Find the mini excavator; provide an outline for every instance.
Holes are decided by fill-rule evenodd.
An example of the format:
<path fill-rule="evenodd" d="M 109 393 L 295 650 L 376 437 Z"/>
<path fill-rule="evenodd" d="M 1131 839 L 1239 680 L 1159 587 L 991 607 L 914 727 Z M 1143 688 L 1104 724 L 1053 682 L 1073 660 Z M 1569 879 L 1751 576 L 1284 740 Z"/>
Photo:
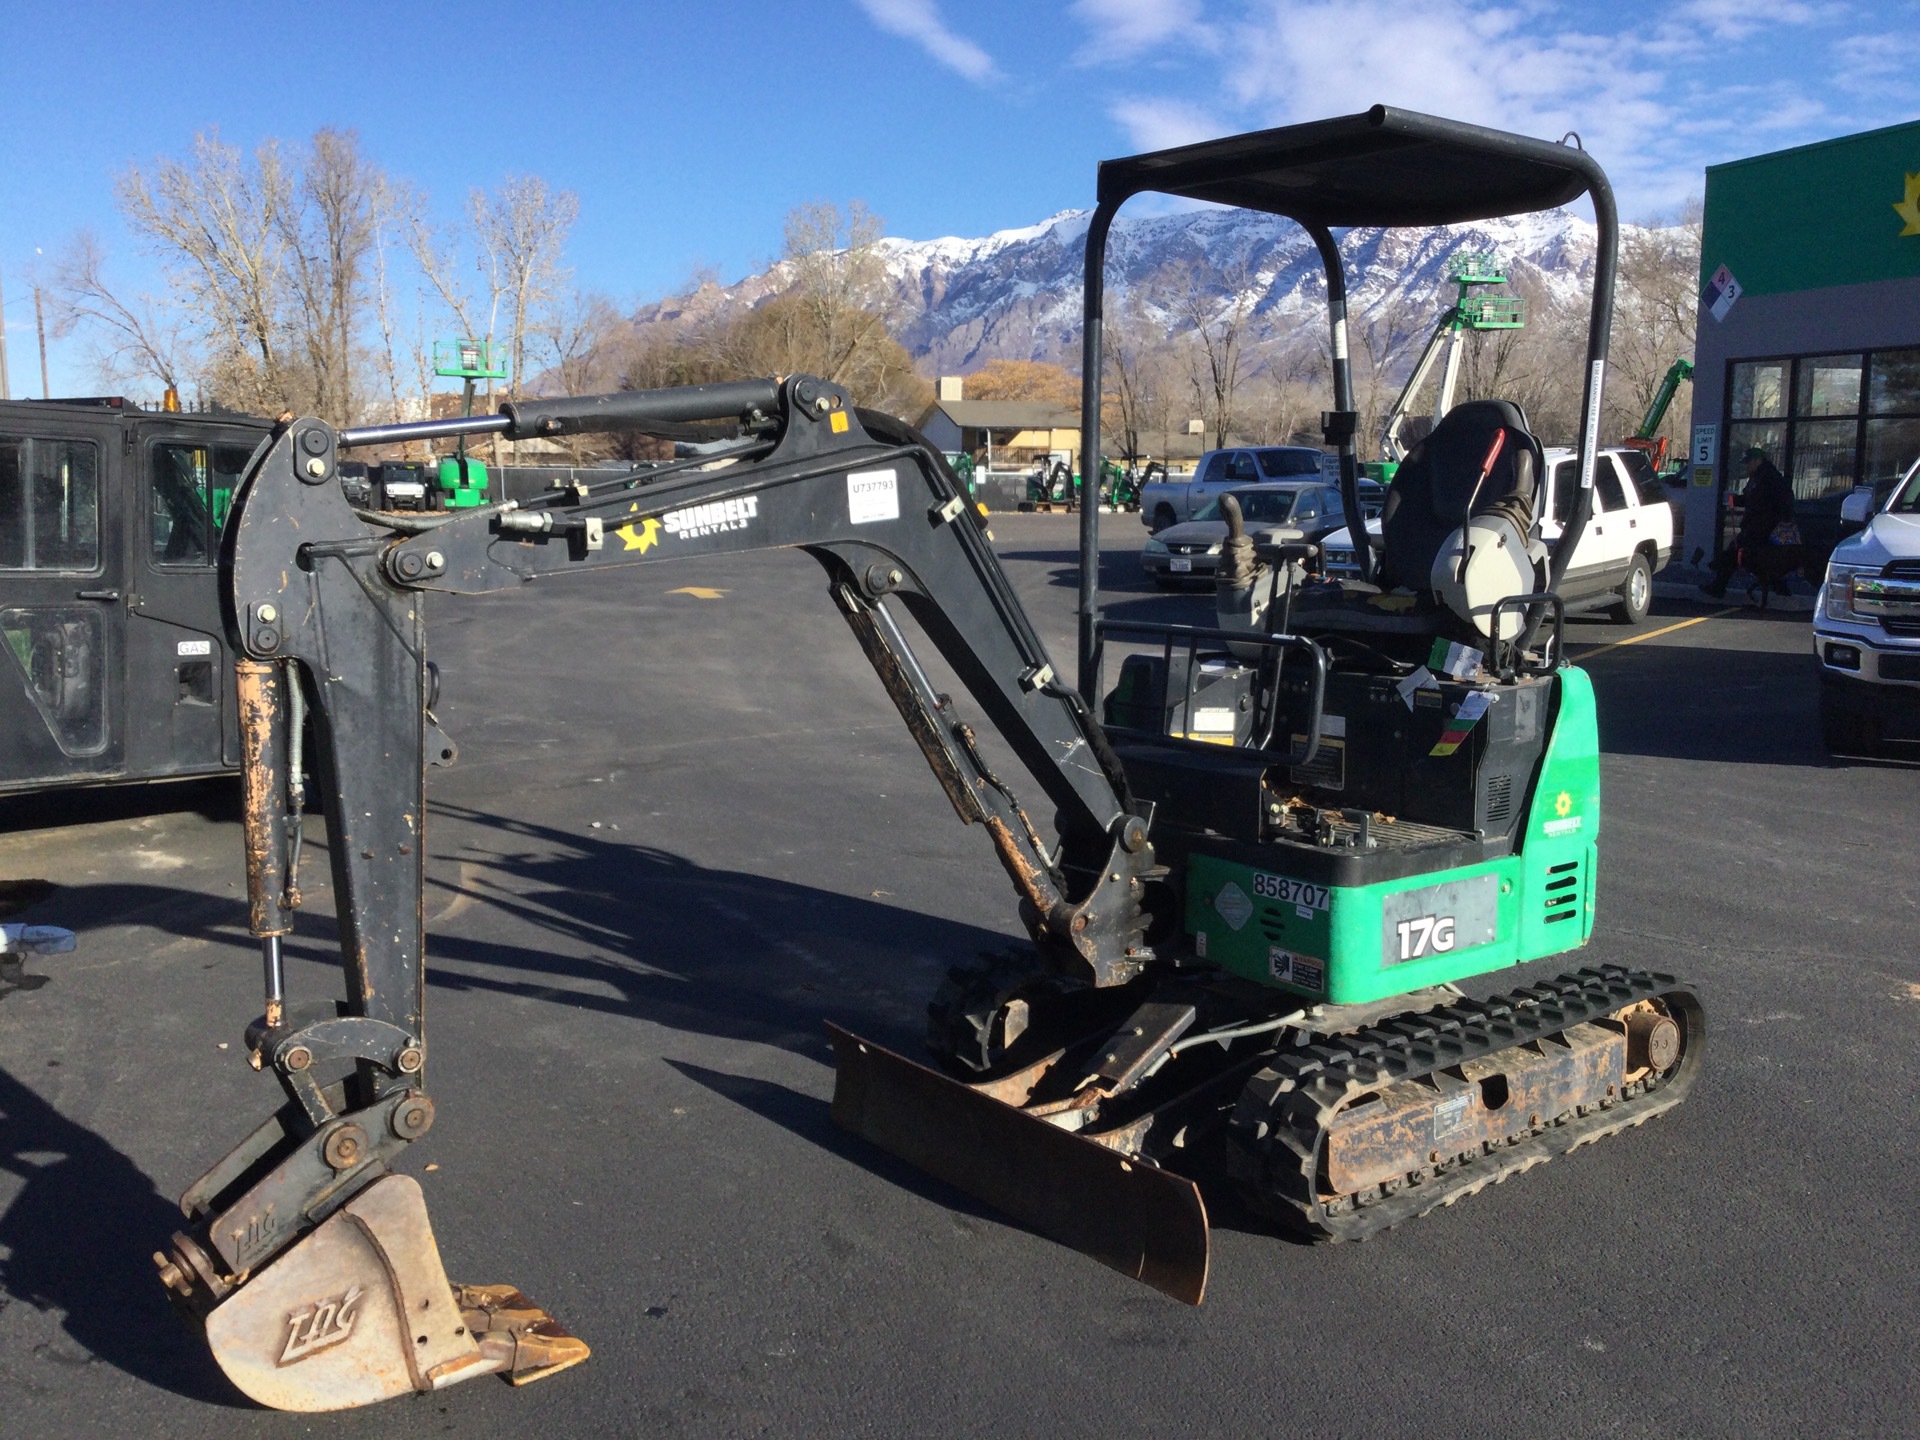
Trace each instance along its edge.
<path fill-rule="evenodd" d="M 1564 660 L 1557 583 L 1588 517 L 1618 237 L 1612 196 L 1599 165 L 1579 149 L 1380 107 L 1366 113 L 1103 163 L 1086 247 L 1084 453 L 1098 456 L 1103 262 L 1108 227 L 1127 198 L 1149 191 L 1263 211 L 1303 225 L 1326 265 L 1334 406 L 1323 418 L 1351 515 L 1360 513 L 1338 226 L 1447 224 L 1591 200 L 1599 224 L 1576 507 L 1556 550 L 1540 541 L 1541 449 L 1518 406 L 1491 400 L 1458 405 L 1405 457 L 1358 584 L 1311 581 L 1311 546 L 1259 542 L 1231 508 L 1213 625 L 1144 624 L 1103 618 L 1097 584 L 1099 506 L 1082 506 L 1078 684 L 1061 678 L 1016 598 L 962 485 L 922 436 L 810 376 L 507 404 L 499 415 L 340 430 L 313 418 L 284 420 L 254 457 L 223 538 L 230 639 L 239 654 L 250 919 L 265 963 L 265 1011 L 246 1033 L 247 1054 L 284 1089 L 284 1105 L 190 1188 L 160 1275 L 236 1386 L 264 1406 L 339 1409 L 493 1373 L 526 1383 L 585 1359 L 587 1346 L 514 1287 L 450 1284 L 405 1154 L 433 1125 L 424 1012 L 424 769 L 452 752 L 431 719 L 423 594 L 504 590 L 550 574 L 772 547 L 806 551 L 963 822 L 982 824 L 1013 883 L 1028 943 L 954 969 L 929 1005 L 930 1066 L 835 1029 L 837 1121 L 1044 1233 L 1182 1300 L 1200 1302 L 1209 1258 L 1202 1178 L 1221 1177 L 1282 1230 L 1311 1239 L 1359 1239 L 1670 1109 L 1694 1081 L 1706 1032 L 1697 998 L 1669 976 L 1607 966 L 1473 1000 L 1457 982 L 1581 947 L 1592 934 L 1600 787 L 1592 685 Z M 480 434 L 550 437 L 717 419 L 738 423 L 731 446 L 538 496 L 433 515 L 354 510 L 337 480 L 343 451 L 397 440 Z M 345 1000 L 299 1004 L 286 997 L 279 948 L 293 923 L 304 772 L 323 794 Z M 911 650 L 901 617 L 913 619 L 1030 775 L 996 774 L 968 721 Z M 1015 795 L 1030 779 L 1056 811 L 1048 825 Z"/>

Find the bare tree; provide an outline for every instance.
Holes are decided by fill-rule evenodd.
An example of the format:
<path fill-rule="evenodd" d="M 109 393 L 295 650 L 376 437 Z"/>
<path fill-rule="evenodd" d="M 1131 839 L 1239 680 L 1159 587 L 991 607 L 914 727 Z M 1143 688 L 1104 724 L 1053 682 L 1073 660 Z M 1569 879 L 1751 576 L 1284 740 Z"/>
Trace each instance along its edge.
<path fill-rule="evenodd" d="M 196 135 L 190 160 L 158 159 L 149 173 L 132 166 L 116 179 L 116 200 L 131 229 L 160 261 L 176 304 L 197 321 L 206 350 L 201 369 L 210 388 L 241 408 L 273 411 L 291 399 L 280 317 L 286 282 L 286 259 L 280 213 L 288 201 L 288 186 L 277 142 L 264 142 L 250 160 L 210 131 Z"/>
<path fill-rule="evenodd" d="M 881 222 L 855 200 L 845 211 L 827 201 L 798 208 L 788 214 L 785 268 L 790 282 L 782 292 L 744 312 L 714 313 L 682 322 L 681 335 L 701 346 L 710 365 L 726 378 L 796 372 L 813 374 L 846 386 L 858 403 L 911 418 L 931 399 L 931 388 L 887 327 L 890 308 L 883 259 L 876 246 Z"/>
<path fill-rule="evenodd" d="M 1350 360 L 1358 419 L 1357 443 L 1363 454 L 1377 446 L 1386 415 L 1403 382 L 1413 343 L 1425 333 L 1424 313 L 1404 294 L 1355 317 L 1349 328 L 1351 345 Z M 1330 355 L 1323 362 L 1331 365 Z"/>
<path fill-rule="evenodd" d="M 1222 265 L 1202 264 L 1188 270 L 1172 297 L 1172 310 L 1185 331 L 1184 338 L 1190 388 L 1217 449 L 1224 446 L 1235 423 L 1236 394 L 1248 370 L 1247 342 L 1258 292 L 1244 257 Z"/>
<path fill-rule="evenodd" d="M 476 190 L 469 195 L 468 215 L 476 250 L 492 296 L 488 335 L 496 334 L 501 304 L 507 308 L 508 394 L 521 393 L 529 345 L 534 342 L 530 318 L 554 300 L 567 277 L 562 263 L 566 238 L 578 214 L 578 198 L 570 191 L 552 191 L 540 176 L 510 176 L 492 195 Z"/>
<path fill-rule="evenodd" d="M 1623 235 L 1616 309 L 1610 349 L 1611 384 L 1607 404 L 1609 434 L 1617 438 L 1637 429 L 1673 360 L 1694 356 L 1702 214 L 1700 201 L 1691 201 L 1676 224 L 1658 227 L 1629 227 Z M 1686 436 L 1691 419 L 1690 394 L 1677 395 L 1658 432 L 1670 438 Z"/>
<path fill-rule="evenodd" d="M 285 255 L 286 325 L 303 361 L 311 411 L 342 425 L 359 415 L 356 375 L 363 322 L 381 215 L 389 201 L 389 181 L 362 153 L 356 132 L 324 128 L 316 132 L 271 215 Z"/>
<path fill-rule="evenodd" d="M 162 388 L 180 390 L 184 376 L 180 322 L 150 296 L 140 295 L 122 299 L 106 280 L 106 256 L 93 232 L 84 229 L 76 233 L 56 263 L 49 292 L 53 302 L 55 335 L 62 339 L 83 328 L 94 341 L 96 366 L 111 385 L 142 378 L 157 381 Z"/>

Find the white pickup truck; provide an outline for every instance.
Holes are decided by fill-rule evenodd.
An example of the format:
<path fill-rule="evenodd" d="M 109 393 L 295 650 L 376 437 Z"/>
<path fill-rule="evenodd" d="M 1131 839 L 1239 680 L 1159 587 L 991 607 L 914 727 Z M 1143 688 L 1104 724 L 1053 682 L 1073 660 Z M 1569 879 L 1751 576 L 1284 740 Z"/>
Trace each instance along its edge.
<path fill-rule="evenodd" d="M 1209 502 L 1228 490 L 1250 484 L 1322 478 L 1324 461 L 1320 449 L 1301 446 L 1265 446 L 1219 449 L 1203 453 L 1191 478 L 1151 482 L 1142 487 L 1139 509 L 1143 524 L 1154 533 L 1190 519 Z"/>
<path fill-rule="evenodd" d="M 1813 642 L 1822 680 L 1821 707 L 1824 736 L 1830 751 L 1870 755 L 1879 749 L 1890 726 L 1909 726 L 1920 719 L 1920 460 L 1911 465 L 1876 515 L 1870 491 L 1858 490 L 1845 498 L 1842 521 L 1867 526 L 1839 544 L 1831 555 L 1814 620 Z"/>
<path fill-rule="evenodd" d="M 1622 447 L 1603 450 L 1596 457 L 1593 512 L 1559 590 L 1570 611 L 1606 607 L 1615 619 L 1632 625 L 1645 618 L 1652 599 L 1652 576 L 1669 561 L 1674 541 L 1674 515 L 1663 487 L 1643 452 Z M 1542 537 L 1550 549 L 1559 541 L 1577 495 L 1578 458 L 1570 449 L 1550 448 L 1544 452 L 1549 484 L 1549 510 L 1541 525 Z M 1360 574 L 1349 530 L 1332 533 L 1323 544 L 1326 572 L 1331 578 L 1357 580 Z M 1379 549 L 1380 522 L 1370 521 L 1367 530 Z"/>

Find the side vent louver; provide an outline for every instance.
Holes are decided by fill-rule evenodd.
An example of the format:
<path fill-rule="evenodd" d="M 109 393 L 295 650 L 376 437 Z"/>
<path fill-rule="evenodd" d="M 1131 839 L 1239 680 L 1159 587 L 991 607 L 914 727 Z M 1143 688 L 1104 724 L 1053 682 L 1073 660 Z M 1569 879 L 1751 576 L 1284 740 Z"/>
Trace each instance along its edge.
<path fill-rule="evenodd" d="M 1577 860 L 1555 865 L 1549 868 L 1545 891 L 1544 920 L 1549 923 L 1575 919 L 1580 915 L 1582 890 L 1581 862 Z"/>
<path fill-rule="evenodd" d="M 1486 785 L 1486 819 L 1489 824 L 1505 823 L 1510 817 L 1511 810 L 1513 777 L 1509 774 L 1500 774 L 1489 778 Z"/>

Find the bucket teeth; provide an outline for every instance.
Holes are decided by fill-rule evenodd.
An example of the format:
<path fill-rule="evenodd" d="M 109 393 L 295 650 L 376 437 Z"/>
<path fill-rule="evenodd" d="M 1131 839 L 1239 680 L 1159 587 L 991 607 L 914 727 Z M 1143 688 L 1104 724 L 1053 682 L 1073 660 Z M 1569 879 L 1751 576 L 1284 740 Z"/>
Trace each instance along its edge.
<path fill-rule="evenodd" d="M 528 1383 L 587 1359 L 588 1347 L 512 1286 L 451 1286 L 444 1273 L 419 1185 L 411 1177 L 389 1174 L 366 1187 L 321 1224 L 285 1248 L 260 1272 L 234 1280 L 229 1291 L 205 1313 L 205 1332 L 214 1357 L 235 1385 L 252 1399 L 271 1408 L 308 1412 L 350 1408 L 404 1395 L 437 1391 L 480 1375 L 500 1374 L 515 1384 Z M 177 1293 L 194 1257 L 163 1257 L 163 1277 Z"/>
<path fill-rule="evenodd" d="M 588 1346 L 513 1286 L 455 1285 L 454 1298 L 482 1355 L 514 1386 L 533 1383 L 584 1361 L 591 1353 Z"/>

